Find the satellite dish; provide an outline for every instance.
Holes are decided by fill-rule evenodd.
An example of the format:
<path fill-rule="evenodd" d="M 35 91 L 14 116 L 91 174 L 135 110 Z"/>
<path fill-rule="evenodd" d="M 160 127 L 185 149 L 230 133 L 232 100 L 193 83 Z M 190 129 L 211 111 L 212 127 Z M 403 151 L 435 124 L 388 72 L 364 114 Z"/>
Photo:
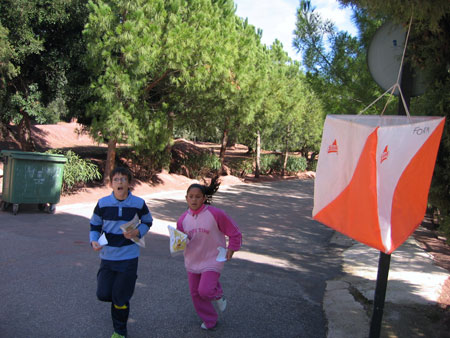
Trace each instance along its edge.
<path fill-rule="evenodd" d="M 406 38 L 406 31 L 402 26 L 389 22 L 387 22 L 378 29 L 371 41 L 368 51 L 367 61 L 369 70 L 376 83 L 386 91 L 390 89 L 397 81 L 399 71 Z M 424 93 L 426 86 L 424 75 L 413 68 L 412 83 L 412 89 L 411 96 L 418 96 Z M 397 87 L 393 94 L 398 96 L 399 92 Z"/>

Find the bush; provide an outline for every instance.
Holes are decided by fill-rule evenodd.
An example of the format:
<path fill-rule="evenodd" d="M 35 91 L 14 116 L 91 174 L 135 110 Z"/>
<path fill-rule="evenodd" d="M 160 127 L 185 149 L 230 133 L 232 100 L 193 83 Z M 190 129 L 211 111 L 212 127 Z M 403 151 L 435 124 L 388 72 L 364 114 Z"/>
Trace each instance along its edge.
<path fill-rule="evenodd" d="M 279 155 L 271 154 L 261 156 L 260 166 L 260 170 L 262 175 L 275 174 L 279 174 L 282 172 L 283 166 L 284 157 Z M 296 173 L 300 171 L 305 171 L 307 166 L 307 162 L 306 158 L 302 157 L 293 156 L 289 156 L 287 162 L 286 167 L 286 171 L 285 169 L 286 174 L 292 174 Z"/>
<path fill-rule="evenodd" d="M 125 147 L 118 149 L 116 159 L 116 165 L 118 165 L 129 168 L 133 176 L 133 179 L 144 181 L 151 180 L 155 174 L 161 171 L 161 169 L 168 169 L 171 157 L 170 152 L 164 151 L 158 153 L 150 152 L 143 152 L 139 153 L 129 147 Z"/>
<path fill-rule="evenodd" d="M 450 136 L 449 119 L 447 115 L 446 127 L 444 129 L 436 162 L 429 195 L 429 203 L 433 208 L 437 210 L 438 214 L 437 218 L 438 230 L 441 233 L 447 238 L 447 244 L 450 244 L 450 163 Z M 450 90 L 450 81 L 445 89 Z"/>
<path fill-rule="evenodd" d="M 190 178 L 197 178 L 203 176 L 207 176 L 211 172 L 217 172 L 221 167 L 220 158 L 214 154 L 210 153 L 203 152 L 198 154 L 192 153 L 183 160 L 183 165 L 188 169 Z"/>
<path fill-rule="evenodd" d="M 50 150 L 46 153 L 53 154 L 63 154 L 67 158 L 67 162 L 64 166 L 64 170 L 62 188 L 62 193 L 69 193 L 75 191 L 79 187 L 81 183 L 87 183 L 92 181 L 101 179 L 102 176 L 99 171 L 97 166 L 89 160 L 81 159 L 77 154 L 70 150 L 65 152 L 58 150 Z"/>
<path fill-rule="evenodd" d="M 294 174 L 296 173 L 305 171 L 307 166 L 307 162 L 305 157 L 297 157 L 289 156 L 287 161 L 286 168 L 286 173 L 289 174 Z M 282 157 L 279 158 L 282 160 Z M 282 168 L 282 164 L 281 162 L 281 166 Z"/>
<path fill-rule="evenodd" d="M 253 172 L 253 159 L 249 158 L 251 159 L 236 159 L 229 163 L 229 167 L 231 171 L 231 175 L 240 177 L 244 177 L 249 174 Z"/>
<path fill-rule="evenodd" d="M 278 155 L 270 154 L 266 155 L 262 155 L 260 159 L 260 172 L 262 175 L 266 175 L 270 174 L 274 172 L 279 172 L 282 167 L 280 169 L 280 164 L 279 157 Z"/>
<path fill-rule="evenodd" d="M 317 165 L 318 161 L 316 160 L 309 160 L 307 164 L 307 168 L 305 168 L 309 171 L 313 171 L 316 172 L 317 168 Z"/>

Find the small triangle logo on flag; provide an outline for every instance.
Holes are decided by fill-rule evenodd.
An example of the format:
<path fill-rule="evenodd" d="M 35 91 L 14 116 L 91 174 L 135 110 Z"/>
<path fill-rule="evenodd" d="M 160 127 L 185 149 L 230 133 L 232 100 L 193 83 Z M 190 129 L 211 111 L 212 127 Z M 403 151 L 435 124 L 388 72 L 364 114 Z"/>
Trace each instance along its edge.
<path fill-rule="evenodd" d="M 328 153 L 338 153 L 338 148 L 336 138 L 333 143 L 328 148 Z"/>
<path fill-rule="evenodd" d="M 386 145 L 384 150 L 382 154 L 381 155 L 381 160 L 380 162 L 381 164 L 384 160 L 388 159 L 389 154 L 388 147 L 387 145 Z"/>

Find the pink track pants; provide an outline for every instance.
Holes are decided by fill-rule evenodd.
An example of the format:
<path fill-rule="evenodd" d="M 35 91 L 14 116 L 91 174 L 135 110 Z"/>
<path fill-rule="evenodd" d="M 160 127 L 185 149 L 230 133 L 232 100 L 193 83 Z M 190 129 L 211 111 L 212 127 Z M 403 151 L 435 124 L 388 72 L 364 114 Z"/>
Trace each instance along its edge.
<path fill-rule="evenodd" d="M 219 281 L 220 273 L 213 271 L 209 271 L 198 274 L 188 272 L 188 278 L 190 291 L 194 307 L 199 316 L 205 324 L 207 328 L 212 328 L 217 324 L 218 315 L 212 303 L 212 301 L 219 299 L 223 296 L 223 291 Z"/>

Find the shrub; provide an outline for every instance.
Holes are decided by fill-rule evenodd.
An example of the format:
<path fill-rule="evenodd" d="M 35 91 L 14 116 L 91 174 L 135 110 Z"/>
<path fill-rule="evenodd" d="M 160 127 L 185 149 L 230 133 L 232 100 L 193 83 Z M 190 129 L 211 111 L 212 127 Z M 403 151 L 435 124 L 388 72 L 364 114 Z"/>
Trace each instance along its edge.
<path fill-rule="evenodd" d="M 307 162 L 305 157 L 297 157 L 289 156 L 287 161 L 286 168 L 286 173 L 289 174 L 293 174 L 301 171 L 305 171 L 307 166 Z M 282 168 L 282 163 L 281 166 Z"/>
<path fill-rule="evenodd" d="M 260 166 L 260 170 L 262 175 L 275 174 L 281 174 L 283 167 L 284 157 L 279 155 L 271 154 L 261 156 Z M 292 174 L 296 173 L 300 171 L 305 171 L 307 166 L 307 162 L 306 158 L 302 157 L 293 156 L 289 156 L 287 161 L 285 173 L 288 174 Z"/>
<path fill-rule="evenodd" d="M 64 170 L 62 188 L 62 193 L 68 193 L 72 192 L 78 188 L 81 183 L 87 183 L 92 181 L 101 179 L 102 176 L 99 171 L 97 166 L 93 163 L 91 161 L 80 158 L 77 154 L 70 150 L 66 152 L 59 150 L 50 150 L 46 152 L 52 154 L 63 154 L 67 158 L 67 162 L 64 166 Z"/>
<path fill-rule="evenodd" d="M 306 168 L 307 170 L 316 172 L 317 168 L 317 162 L 319 161 L 315 160 L 309 160 L 307 164 L 307 168 Z"/>
<path fill-rule="evenodd" d="M 171 157 L 170 152 L 164 151 L 158 153 L 148 152 L 137 152 L 133 149 L 129 147 L 125 147 L 117 150 L 116 164 L 122 166 L 129 168 L 132 173 L 134 179 L 145 181 L 151 180 L 155 174 L 161 171 L 161 169 L 168 169 Z"/>
<path fill-rule="evenodd" d="M 229 163 L 229 167 L 231 171 L 231 175 L 240 177 L 244 177 L 249 174 L 253 172 L 253 159 L 244 158 L 244 159 L 239 158 L 234 160 Z"/>
<path fill-rule="evenodd" d="M 190 178 L 197 178 L 201 176 L 207 176 L 211 172 L 217 172 L 221 167 L 220 158 L 214 154 L 210 153 L 203 152 L 198 154 L 192 153 L 183 160 L 183 165 L 189 170 L 189 174 Z"/>
<path fill-rule="evenodd" d="M 269 154 L 267 155 L 262 155 L 260 159 L 260 172 L 262 175 L 266 175 L 270 174 L 274 172 L 278 172 L 280 168 L 279 165 L 279 155 Z"/>

